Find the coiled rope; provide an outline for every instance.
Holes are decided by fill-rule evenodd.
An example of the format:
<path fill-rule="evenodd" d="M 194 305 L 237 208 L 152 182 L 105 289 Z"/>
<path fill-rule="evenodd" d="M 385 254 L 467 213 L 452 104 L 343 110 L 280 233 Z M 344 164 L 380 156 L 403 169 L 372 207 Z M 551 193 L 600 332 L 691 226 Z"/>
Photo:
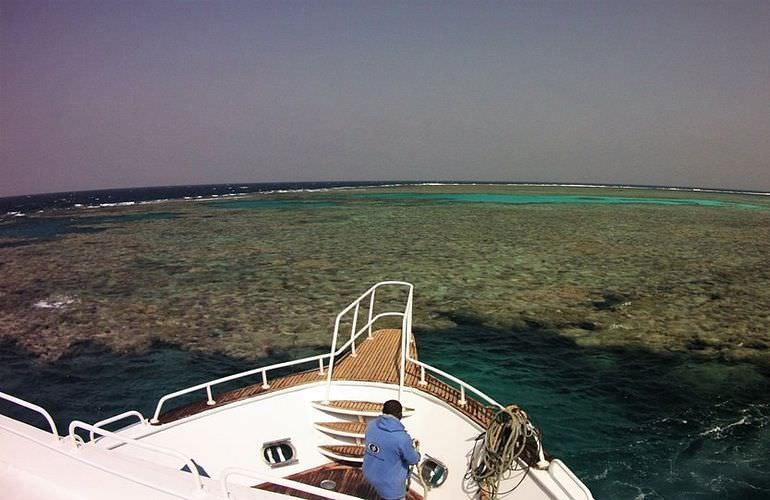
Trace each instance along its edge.
<path fill-rule="evenodd" d="M 500 481 L 506 472 L 516 470 L 519 464 L 518 458 L 525 452 L 528 439 L 537 432 L 531 424 L 525 412 L 516 405 L 510 405 L 497 412 L 485 432 L 478 437 L 473 452 L 466 477 L 475 481 L 483 493 L 493 500 L 497 498 Z M 483 437 L 483 447 L 477 446 Z"/>

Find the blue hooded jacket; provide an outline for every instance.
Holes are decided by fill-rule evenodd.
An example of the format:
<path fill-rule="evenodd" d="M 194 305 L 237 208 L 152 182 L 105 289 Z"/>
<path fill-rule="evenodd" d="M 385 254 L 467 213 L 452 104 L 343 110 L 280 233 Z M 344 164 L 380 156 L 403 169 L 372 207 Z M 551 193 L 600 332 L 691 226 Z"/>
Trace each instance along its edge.
<path fill-rule="evenodd" d="M 365 477 L 383 499 L 389 500 L 403 498 L 406 493 L 405 487 L 408 474 L 408 466 L 418 463 L 420 459 L 420 455 L 413 447 L 411 438 L 400 421 L 391 415 L 383 414 L 378 417 L 367 425 L 365 437 L 365 451 L 363 461 L 363 472 Z"/>

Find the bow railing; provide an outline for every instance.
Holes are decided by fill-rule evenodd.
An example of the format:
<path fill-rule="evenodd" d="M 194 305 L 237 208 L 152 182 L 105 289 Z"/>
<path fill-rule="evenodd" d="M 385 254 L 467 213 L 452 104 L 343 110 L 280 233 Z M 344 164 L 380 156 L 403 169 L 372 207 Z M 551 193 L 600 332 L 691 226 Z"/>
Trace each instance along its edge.
<path fill-rule="evenodd" d="M 216 404 L 213 394 L 212 388 L 218 385 L 254 375 L 261 374 L 262 388 L 266 389 L 270 387 L 268 374 L 274 370 L 317 362 L 320 376 L 325 374 L 325 363 L 328 363 L 327 386 L 327 399 L 329 394 L 335 359 L 349 348 L 352 356 L 356 356 L 356 339 L 365 332 L 372 336 L 372 325 L 384 317 L 397 317 L 402 318 L 402 330 L 411 327 L 411 314 L 413 287 L 410 283 L 397 281 L 384 281 L 374 285 L 355 300 L 336 317 L 332 340 L 331 349 L 328 354 L 322 354 L 257 368 L 205 382 L 162 396 L 158 402 L 150 423 L 159 425 L 161 412 L 168 401 L 199 391 L 205 391 L 207 398 L 206 402 L 210 407 Z M 375 301 L 376 293 L 381 287 L 395 287 L 408 289 L 408 296 L 404 310 L 400 312 L 382 312 L 375 315 Z M 340 348 L 336 347 L 342 321 L 352 311 L 352 324 L 350 338 Z M 358 329 L 361 306 L 367 298 L 367 323 Z M 403 386 L 402 376 L 400 391 Z"/>
<path fill-rule="evenodd" d="M 365 332 L 372 337 L 372 325 L 381 318 L 388 317 L 396 317 L 401 318 L 402 334 L 402 349 L 404 345 L 404 332 L 411 328 L 411 324 L 413 297 L 413 285 L 409 283 L 400 281 L 384 281 L 374 285 L 355 300 L 338 314 L 336 318 L 329 357 L 329 368 L 327 374 L 327 386 L 326 401 L 329 402 L 332 383 L 335 359 L 342 354 L 349 347 L 351 351 L 351 356 L 356 356 L 356 340 Z M 382 287 L 395 287 L 407 290 L 407 297 L 403 311 L 399 312 L 392 311 L 384 312 L 374 315 L 374 310 L 376 291 Z M 340 331 L 341 322 L 352 311 L 350 338 L 340 348 L 336 347 Z M 368 299 L 368 322 L 358 329 L 358 322 L 361 304 Z M 400 368 L 399 399 L 401 399 L 404 382 L 404 360 L 402 359 Z"/>
<path fill-rule="evenodd" d="M 216 401 L 213 397 L 212 388 L 217 385 L 257 374 L 261 374 L 262 384 L 262 388 L 267 389 L 270 387 L 269 382 L 268 373 L 274 370 L 308 363 L 318 361 L 320 374 L 324 374 L 324 360 L 328 358 L 329 354 L 323 354 L 257 368 L 209 381 L 193 386 L 162 396 L 158 402 L 153 416 L 149 423 L 156 424 L 160 423 L 159 417 L 164 404 L 168 401 L 193 392 L 204 390 L 206 391 L 207 399 L 206 403 L 210 406 L 216 405 Z"/>

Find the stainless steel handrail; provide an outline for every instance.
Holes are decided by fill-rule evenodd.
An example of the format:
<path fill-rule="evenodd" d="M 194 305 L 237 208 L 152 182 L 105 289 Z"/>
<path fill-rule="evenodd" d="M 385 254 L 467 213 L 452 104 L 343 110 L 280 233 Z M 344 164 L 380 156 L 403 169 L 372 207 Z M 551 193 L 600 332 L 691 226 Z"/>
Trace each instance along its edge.
<path fill-rule="evenodd" d="M 409 283 L 400 281 L 383 281 L 374 285 L 352 302 L 337 315 L 334 328 L 329 356 L 329 365 L 327 373 L 327 386 L 326 401 L 329 401 L 330 396 L 334 363 L 336 356 L 343 351 L 341 347 L 338 351 L 336 348 L 340 325 L 342 318 L 355 307 L 354 322 L 352 326 L 352 331 L 355 331 L 358 312 L 361 302 L 368 297 L 370 298 L 369 313 L 369 320 L 366 325 L 359 330 L 357 334 L 351 334 L 351 340 L 345 343 L 344 347 L 349 345 L 354 346 L 355 340 L 364 330 L 368 330 L 371 336 L 371 326 L 376 319 L 384 315 L 395 316 L 395 315 L 402 316 L 402 332 L 410 323 L 409 316 L 411 316 L 410 305 L 412 301 L 413 293 L 413 285 Z M 405 287 L 409 290 L 406 305 L 403 312 L 399 313 L 393 312 L 381 314 L 372 319 L 375 291 L 381 287 L 392 286 Z M 399 399 L 400 399 L 403 386 L 403 364 L 402 362 L 399 390 Z M 352 347 L 353 354 L 355 354 L 354 347 Z"/>
<path fill-rule="evenodd" d="M 361 335 L 369 330 L 373 324 L 380 319 L 386 317 L 403 317 L 405 313 L 395 312 L 385 312 L 377 315 L 371 320 L 363 326 L 344 344 L 335 351 L 335 356 L 340 354 L 349 347 L 351 347 L 351 351 L 355 352 L 353 346 L 355 340 Z"/>
<path fill-rule="evenodd" d="M 4 399 L 31 410 L 35 411 L 43 416 L 47 421 L 51 429 L 52 434 L 57 438 L 60 437 L 54 421 L 50 414 L 42 407 L 11 395 L 0 391 L 0 398 Z"/>
<path fill-rule="evenodd" d="M 408 361 L 420 367 L 435 373 L 442 377 L 446 378 L 459 385 L 461 390 L 461 398 L 460 403 L 465 405 L 464 397 L 466 389 L 470 391 L 491 405 L 496 407 L 502 409 L 503 405 L 491 398 L 480 390 L 465 382 L 441 370 L 426 363 L 416 360 L 412 358 L 408 358 Z M 421 376 L 421 383 L 425 378 Z"/>
<path fill-rule="evenodd" d="M 411 329 L 412 313 L 413 295 L 411 287 L 410 292 L 408 297 L 402 322 L 401 337 L 401 344 L 398 397 L 399 401 L 402 399 L 403 390 L 405 382 L 406 358 L 407 360 L 409 349 L 409 344 L 411 337 Z"/>
<path fill-rule="evenodd" d="M 379 319 L 390 316 L 407 316 L 406 312 L 386 312 L 372 316 L 373 312 L 375 291 L 380 287 L 394 285 L 408 288 L 409 292 L 408 304 L 411 304 L 411 299 L 413 292 L 413 286 L 409 283 L 398 281 L 384 281 L 375 284 L 339 313 L 336 319 L 331 349 L 330 353 L 318 355 L 252 369 L 199 384 L 164 395 L 159 400 L 150 423 L 158 424 L 161 411 L 165 403 L 174 398 L 200 390 L 206 390 L 208 405 L 216 404 L 212 394 L 211 388 L 219 384 L 261 373 L 264 388 L 269 388 L 267 373 L 276 369 L 298 365 L 314 361 L 319 361 L 319 372 L 324 375 L 324 360 L 329 359 L 327 383 L 331 386 L 331 376 L 335 357 L 349 347 L 354 350 L 355 339 L 368 329 L 371 336 L 371 326 Z M 368 296 L 372 297 L 369 307 L 369 317 L 366 325 L 351 335 L 351 339 L 338 349 L 335 348 L 339 332 L 340 321 L 353 307 L 357 307 Z M 358 326 L 354 322 L 353 330 Z M 412 316 L 410 311 L 408 316 Z"/>
<path fill-rule="evenodd" d="M 413 341 L 413 335 L 411 330 L 412 312 L 412 304 L 411 297 L 408 306 L 408 322 L 407 327 L 402 333 L 403 344 L 402 345 L 402 355 L 403 361 L 408 361 L 420 367 L 421 368 L 420 385 L 425 385 L 425 371 L 426 369 L 454 382 L 460 386 L 461 395 L 459 403 L 463 406 L 466 402 L 465 397 L 465 390 L 468 389 L 489 404 L 498 408 L 505 408 L 501 404 L 473 386 L 433 366 L 413 358 L 409 355 L 409 351 L 406 347 Z"/>
<path fill-rule="evenodd" d="M 321 366 L 320 371 L 323 374 L 323 360 L 329 357 L 329 354 L 323 354 L 304 358 L 257 368 L 249 370 L 203 383 L 164 395 L 159 400 L 150 423 L 155 424 L 159 422 L 158 418 L 164 403 L 179 396 L 191 393 L 202 389 L 206 389 L 208 397 L 208 404 L 212 405 L 216 403 L 212 398 L 211 387 L 226 382 L 253 375 L 260 373 L 263 375 L 263 387 L 268 388 L 266 373 L 270 371 L 281 368 L 307 363 L 313 361 L 319 361 Z"/>
<path fill-rule="evenodd" d="M 192 459 L 175 450 L 145 443 L 132 438 L 124 437 L 109 431 L 94 426 L 81 421 L 73 420 L 69 426 L 69 435 L 76 447 L 83 442 L 75 432 L 78 428 L 112 438 L 126 445 L 131 445 L 157 453 L 164 454 L 181 460 L 187 465 L 194 483 L 196 492 L 200 491 L 203 487 L 200 474 Z"/>
<path fill-rule="evenodd" d="M 137 417 L 140 424 L 144 424 L 145 422 L 144 416 L 139 412 L 135 410 L 130 410 L 115 416 L 104 419 L 92 425 L 98 429 L 105 425 L 130 417 Z M 94 433 L 92 430 L 90 433 L 90 440 L 93 441 L 94 439 Z"/>

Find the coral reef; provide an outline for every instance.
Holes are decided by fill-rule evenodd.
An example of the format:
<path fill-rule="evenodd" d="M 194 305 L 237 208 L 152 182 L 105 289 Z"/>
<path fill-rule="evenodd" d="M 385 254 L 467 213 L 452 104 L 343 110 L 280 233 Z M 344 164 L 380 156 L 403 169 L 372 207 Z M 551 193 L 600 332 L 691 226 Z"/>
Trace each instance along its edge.
<path fill-rule="evenodd" d="M 0 223 L 0 333 L 44 359 L 55 359 L 80 341 L 97 341 L 119 352 L 142 350 L 160 340 L 192 349 L 254 359 L 277 350 L 328 344 L 335 314 L 374 281 L 393 278 L 411 281 L 417 286 L 414 326 L 433 329 L 459 322 L 482 324 L 512 332 L 535 330 L 556 332 L 583 346 L 640 346 L 657 351 L 688 351 L 700 356 L 768 363 L 770 355 L 770 203 L 761 197 L 682 192 L 497 186 L 416 186 L 338 192 L 263 194 L 230 201 L 194 202 L 172 201 L 161 204 L 52 212 Z M 556 195 L 556 202 L 522 204 L 441 199 L 436 193 Z M 609 196 L 640 199 L 640 203 L 581 203 L 579 197 L 597 200 Z M 710 203 L 652 203 L 641 200 L 679 200 L 696 198 Z"/>

